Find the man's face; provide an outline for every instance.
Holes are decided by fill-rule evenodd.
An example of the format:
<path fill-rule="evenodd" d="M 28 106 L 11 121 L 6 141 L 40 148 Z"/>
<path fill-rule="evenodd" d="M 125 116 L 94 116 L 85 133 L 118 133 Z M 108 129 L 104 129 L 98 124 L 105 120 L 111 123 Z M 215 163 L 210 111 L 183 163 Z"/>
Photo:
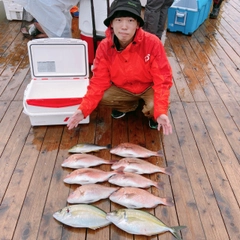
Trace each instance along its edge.
<path fill-rule="evenodd" d="M 114 18 L 111 24 L 111 26 L 113 29 L 114 33 L 117 37 L 121 46 L 124 47 L 125 47 L 132 41 L 136 31 L 139 27 L 139 24 L 136 19 L 135 19 L 131 17 L 120 17 L 118 18 Z"/>

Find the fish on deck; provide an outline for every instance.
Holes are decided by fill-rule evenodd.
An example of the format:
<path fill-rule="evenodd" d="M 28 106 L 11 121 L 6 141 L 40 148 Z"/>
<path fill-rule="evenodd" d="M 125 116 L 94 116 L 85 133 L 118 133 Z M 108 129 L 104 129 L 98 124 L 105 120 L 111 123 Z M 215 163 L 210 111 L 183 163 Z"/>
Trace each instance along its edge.
<path fill-rule="evenodd" d="M 67 199 L 67 202 L 72 204 L 73 203 L 91 203 L 99 201 L 99 200 L 108 198 L 112 193 L 119 189 L 119 187 L 110 187 L 99 184 L 86 184 L 88 185 L 83 185 L 79 187 L 72 192 Z"/>
<path fill-rule="evenodd" d="M 105 149 L 111 149 L 111 144 L 105 145 L 107 146 L 100 146 L 95 144 L 83 143 L 82 144 L 78 144 L 74 146 L 67 151 L 70 153 L 82 153 L 95 152 Z"/>
<path fill-rule="evenodd" d="M 128 208 L 140 209 L 141 208 L 154 208 L 158 206 L 160 204 L 167 206 L 173 206 L 173 200 L 170 198 L 161 198 L 152 194 L 149 192 L 143 189 L 131 187 L 124 187 L 112 193 L 108 198 L 112 201 Z"/>
<path fill-rule="evenodd" d="M 163 182 L 157 182 L 135 173 L 125 172 L 120 174 L 115 174 L 108 179 L 108 181 L 109 183 L 124 187 L 149 188 L 150 186 L 154 186 L 159 189 L 162 189 L 164 184 Z"/>
<path fill-rule="evenodd" d="M 70 155 L 67 159 L 65 159 L 61 165 L 63 167 L 76 169 L 93 167 L 96 166 L 103 164 L 112 164 L 116 162 L 116 161 L 107 160 L 103 159 L 91 154 L 87 154 L 81 153 L 83 154 L 74 154 Z"/>
<path fill-rule="evenodd" d="M 166 174 L 170 176 L 172 175 L 172 167 L 168 167 L 164 168 L 157 166 L 147 161 L 141 159 L 135 158 L 123 158 L 118 161 L 115 162 L 111 167 L 111 169 L 115 170 L 119 168 L 122 168 L 124 172 L 131 172 L 139 174 L 150 174 L 160 172 Z"/>
<path fill-rule="evenodd" d="M 54 213 L 53 216 L 56 220 L 66 225 L 78 228 L 89 228 L 94 230 L 108 225 L 110 224 L 110 221 L 106 219 L 106 212 L 105 212 L 99 208 L 92 205 L 84 204 L 75 204 L 77 205 L 72 205 L 65 207 L 62 209 Z"/>
<path fill-rule="evenodd" d="M 163 152 L 161 150 L 157 151 L 153 151 L 149 150 L 148 149 L 136 144 L 130 143 L 126 142 L 128 143 L 122 143 L 114 147 L 110 150 L 110 153 L 113 154 L 124 157 L 137 158 L 147 158 L 153 156 L 158 156 L 162 157 L 163 156 Z"/>
<path fill-rule="evenodd" d="M 118 173 L 119 173 L 123 172 L 121 170 L 109 171 L 109 172 L 98 169 L 90 168 L 80 168 L 82 169 L 77 169 L 73 171 L 66 176 L 63 181 L 66 183 L 71 184 L 79 184 L 83 185 L 93 183 L 102 182 L 106 181 L 112 176 Z"/>
<path fill-rule="evenodd" d="M 119 228 L 128 233 L 137 235 L 141 235 L 150 236 L 163 233 L 168 231 L 172 233 L 176 239 L 181 240 L 182 240 L 178 232 L 178 231 L 187 227 L 183 226 L 169 227 L 166 225 L 159 219 L 153 215 L 145 211 L 133 209 L 120 209 L 107 213 L 106 218 L 106 219 L 110 221 Z"/>

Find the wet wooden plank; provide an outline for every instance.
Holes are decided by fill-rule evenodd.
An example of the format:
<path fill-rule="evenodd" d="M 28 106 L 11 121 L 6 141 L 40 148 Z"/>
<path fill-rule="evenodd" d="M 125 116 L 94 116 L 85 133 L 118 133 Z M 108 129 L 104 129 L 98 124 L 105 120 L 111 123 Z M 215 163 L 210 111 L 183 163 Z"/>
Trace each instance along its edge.
<path fill-rule="evenodd" d="M 181 43 L 181 39 L 187 37 L 183 35 L 169 34 L 168 35 L 169 40 L 171 43 L 171 45 L 175 53 L 180 66 L 181 71 L 187 84 L 190 91 L 195 101 L 207 101 L 206 96 L 198 80 L 194 74 L 192 67 L 188 60 L 184 51 L 184 47 Z"/>
<path fill-rule="evenodd" d="M 192 162 L 193 167 L 189 168 L 189 172 L 193 172 L 196 176 L 196 180 L 201 189 L 196 189 L 195 198 L 196 198 L 197 206 L 200 215 L 206 237 L 210 239 L 230 239 L 224 223 L 222 219 L 218 217 L 221 213 L 219 209 L 218 203 L 216 202 L 215 195 L 222 195 L 222 191 L 228 191 L 224 192 L 231 195 L 232 193 L 230 186 L 222 186 L 222 181 L 226 176 L 222 168 L 217 155 L 216 154 L 216 150 L 212 144 L 207 130 L 205 127 L 198 109 L 195 103 L 187 103 L 184 107 L 186 113 L 189 120 L 190 126 L 194 136 L 194 141 L 195 141 L 201 155 L 201 158 L 195 158 L 189 159 L 189 162 Z M 193 184 L 195 189 L 197 184 Z M 195 168 L 198 170 L 193 171 L 193 168 Z"/>
<path fill-rule="evenodd" d="M 4 149 L 8 143 L 8 142 L 13 130 L 14 130 L 16 123 L 21 113 L 22 109 L 22 102 L 11 102 L 11 103 L 8 108 L 7 111 L 2 119 L 0 126 L 1 137 L 0 140 L 0 155 L 3 153 Z"/>
<path fill-rule="evenodd" d="M 178 102 L 179 103 L 172 103 L 170 111 L 174 128 L 173 130 L 173 134 L 164 138 L 166 157 L 168 159 L 168 163 L 174 166 L 173 176 L 170 177 L 174 199 L 179 221 L 179 225 L 187 226 L 187 228 L 182 230 L 183 239 L 205 239 L 205 235 L 202 224 L 198 209 L 197 200 L 195 196 L 196 191 L 203 192 L 196 178 L 197 174 L 204 174 L 204 171 L 200 172 L 195 165 L 195 159 L 199 159 L 199 154 L 189 126 L 187 117 L 184 111 L 183 104 Z"/>
<path fill-rule="evenodd" d="M 18 77 L 22 78 L 20 77 L 22 73 L 23 74 L 25 78 L 26 73 L 24 73 L 24 71 L 21 73 L 21 69 L 25 69 L 25 71 L 28 71 L 29 67 L 28 62 L 28 58 L 24 59 L 24 56 L 25 58 L 27 54 L 26 47 L 26 43 L 28 42 L 23 42 L 23 43 L 19 45 L 17 49 L 18 49 L 7 63 L 0 77 L 0 93 L 1 99 L 10 98 L 12 99 L 12 95 L 8 95 L 11 94 L 11 89 L 15 88 L 14 84 L 19 84 L 17 83 L 16 82 Z M 22 64 L 22 60 L 24 60 L 23 62 Z M 6 91 L 5 93 L 5 89 L 7 89 Z M 18 69 L 19 66 L 19 71 Z"/>
<path fill-rule="evenodd" d="M 10 104 L 10 101 L 0 101 L 0 121 L 1 121 L 8 108 Z"/>
<path fill-rule="evenodd" d="M 194 33 L 194 35 L 189 40 L 189 42 L 196 55 L 199 57 L 195 60 L 201 63 L 201 67 L 196 68 L 200 74 L 199 78 L 204 79 L 204 83 L 201 83 L 207 85 L 204 89 L 209 101 L 219 101 L 219 99 L 222 99 L 222 101 L 234 101 L 234 99 L 226 85 L 222 80 L 220 76 L 217 72 L 212 62 L 210 60 L 209 62 L 208 53 L 209 49 L 207 43 L 207 39 L 202 35 L 200 31 L 198 31 Z M 214 87 L 216 92 L 211 88 Z M 218 94 L 215 93 L 217 92 Z"/>
<path fill-rule="evenodd" d="M 203 66 L 208 64 L 208 60 L 205 57 L 204 53 L 202 49 L 199 45 L 196 38 L 193 35 L 190 39 L 189 37 L 184 37 L 179 40 L 181 40 L 181 44 L 184 48 L 184 52 L 192 68 L 193 72 L 196 77 L 206 96 L 209 101 L 218 101 L 219 99 L 219 95 L 206 72 Z"/>
<path fill-rule="evenodd" d="M 222 183 L 220 186 L 222 187 L 222 194 L 219 194 L 220 190 L 214 188 L 215 192 L 215 197 L 218 202 L 224 220 L 227 228 L 230 239 L 236 239 L 240 238 L 239 232 L 239 217 L 240 219 L 239 210 L 239 201 L 240 191 L 237 186 L 240 180 L 240 169 L 238 160 L 237 160 L 229 143 L 226 138 L 222 128 L 219 124 L 218 120 L 214 116 L 214 112 L 208 104 L 198 103 L 199 111 L 204 121 L 206 127 L 211 139 L 213 145 L 217 154 L 219 161 L 223 168 L 226 176 L 219 174 L 222 169 L 218 169 L 217 176 Z M 228 184 L 229 184 L 233 192 L 228 191 L 228 195 L 224 190 L 229 188 Z M 221 120 L 227 116 L 218 116 Z M 231 124 L 229 123 L 231 129 Z"/>
<path fill-rule="evenodd" d="M 18 223 L 16 227 L 13 239 L 24 239 L 28 238 L 33 239 L 37 239 L 38 231 L 42 216 L 50 184 L 52 178 L 52 174 L 55 163 L 58 150 L 63 130 L 63 126 L 53 126 L 48 128 L 41 148 L 39 151 L 39 155 L 36 163 L 28 190 L 26 194 L 24 203 L 22 206 L 21 214 L 20 214 Z"/>
<path fill-rule="evenodd" d="M 0 173 L 1 190 L 0 191 L 0 200 L 2 201 L 6 191 L 8 187 L 11 180 L 12 176 L 16 170 L 16 166 L 18 162 L 19 157 L 25 144 L 26 139 L 29 133 L 30 125 L 26 124 L 28 120 L 26 116 L 22 114 L 21 114 L 16 122 L 16 126 L 15 127 L 12 131 L 7 143 L 1 155 L 0 162 L 2 171 Z M 19 102 L 17 106 L 19 107 Z"/>
<path fill-rule="evenodd" d="M 62 168 L 61 165 L 64 159 L 68 157 L 68 149 L 70 148 L 78 142 L 79 135 L 74 133 L 76 131 L 68 131 L 66 127 L 64 127 L 63 133 L 57 157 L 52 176 L 51 185 L 50 185 L 44 209 L 43 214 L 39 228 L 39 233 L 37 239 L 42 239 L 46 238 L 53 239 L 62 239 L 62 233 L 64 226 L 53 218 L 53 214 L 67 205 L 67 198 L 69 194 L 71 188 L 68 184 L 64 184 L 63 180 L 65 177 L 72 170 Z"/>
<path fill-rule="evenodd" d="M 204 37 L 204 34 L 200 33 L 203 31 L 199 31 L 195 33 L 195 35 L 204 51 L 207 57 L 211 62 L 211 64 L 208 64 L 206 68 L 205 69 L 207 70 L 208 74 L 211 78 L 211 80 L 219 93 L 219 94 L 226 102 L 228 98 L 230 102 L 234 98 L 238 99 L 238 95 L 237 97 L 239 87 L 226 69 L 217 55 L 210 53 L 215 50 L 212 47 L 208 38 Z"/>
<path fill-rule="evenodd" d="M 32 128 L 27 136 L 26 141 L 20 152 L 21 153 L 17 162 L 6 192 L 3 200 L 1 203 L 0 209 L 1 229 L 1 239 L 13 239 L 15 228 L 18 223 L 18 218 L 21 212 L 22 207 L 33 173 L 42 144 L 47 127 L 39 127 L 37 128 Z M 17 126 L 21 128 L 20 126 L 30 126 L 22 121 L 26 117 L 22 116 Z M 33 205 L 37 208 L 37 203 Z M 19 143 L 16 147 L 20 148 Z M 24 129 L 27 127 L 21 127 Z M 23 133 L 23 130 L 20 132 Z"/>

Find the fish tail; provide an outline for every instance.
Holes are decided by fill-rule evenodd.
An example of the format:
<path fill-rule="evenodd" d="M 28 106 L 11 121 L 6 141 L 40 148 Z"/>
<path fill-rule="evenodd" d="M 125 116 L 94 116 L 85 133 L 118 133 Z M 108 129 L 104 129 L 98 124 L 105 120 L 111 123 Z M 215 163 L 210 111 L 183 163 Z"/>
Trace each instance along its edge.
<path fill-rule="evenodd" d="M 178 232 L 183 229 L 187 227 L 185 226 L 174 226 L 176 227 L 171 227 L 171 232 L 175 237 L 175 238 L 179 240 L 183 240 L 180 236 Z"/>
<path fill-rule="evenodd" d="M 118 174 L 124 174 L 124 169 L 126 168 L 122 166 L 113 171 L 116 172 Z"/>
<path fill-rule="evenodd" d="M 165 198 L 162 198 L 162 200 L 163 204 L 170 207 L 174 205 L 173 199 L 169 197 Z"/>
<path fill-rule="evenodd" d="M 109 164 L 113 164 L 118 162 L 118 160 L 111 160 L 110 159 Z"/>
<path fill-rule="evenodd" d="M 161 150 L 157 151 L 157 156 L 161 156 L 160 157 L 164 156 L 163 152 L 164 151 Z"/>
<path fill-rule="evenodd" d="M 165 174 L 168 174 L 166 175 L 172 176 L 173 173 L 172 172 L 173 167 L 171 166 L 167 167 L 165 169 Z"/>
<path fill-rule="evenodd" d="M 155 186 L 159 189 L 163 189 L 164 183 L 162 182 L 157 182 Z"/>

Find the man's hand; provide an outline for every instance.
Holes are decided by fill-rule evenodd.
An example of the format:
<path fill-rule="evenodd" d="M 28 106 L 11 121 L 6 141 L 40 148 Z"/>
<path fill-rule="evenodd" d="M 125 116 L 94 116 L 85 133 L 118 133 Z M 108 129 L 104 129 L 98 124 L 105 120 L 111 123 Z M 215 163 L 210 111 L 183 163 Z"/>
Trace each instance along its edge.
<path fill-rule="evenodd" d="M 77 110 L 69 119 L 67 126 L 69 130 L 73 129 L 73 128 L 78 126 L 79 122 L 83 120 L 84 118 L 84 116 L 81 110 Z"/>
<path fill-rule="evenodd" d="M 167 115 L 163 114 L 162 114 L 157 118 L 158 126 L 158 131 L 160 131 L 161 126 L 163 129 L 163 133 L 164 135 L 168 135 L 172 133 L 172 128 L 171 124 Z"/>

